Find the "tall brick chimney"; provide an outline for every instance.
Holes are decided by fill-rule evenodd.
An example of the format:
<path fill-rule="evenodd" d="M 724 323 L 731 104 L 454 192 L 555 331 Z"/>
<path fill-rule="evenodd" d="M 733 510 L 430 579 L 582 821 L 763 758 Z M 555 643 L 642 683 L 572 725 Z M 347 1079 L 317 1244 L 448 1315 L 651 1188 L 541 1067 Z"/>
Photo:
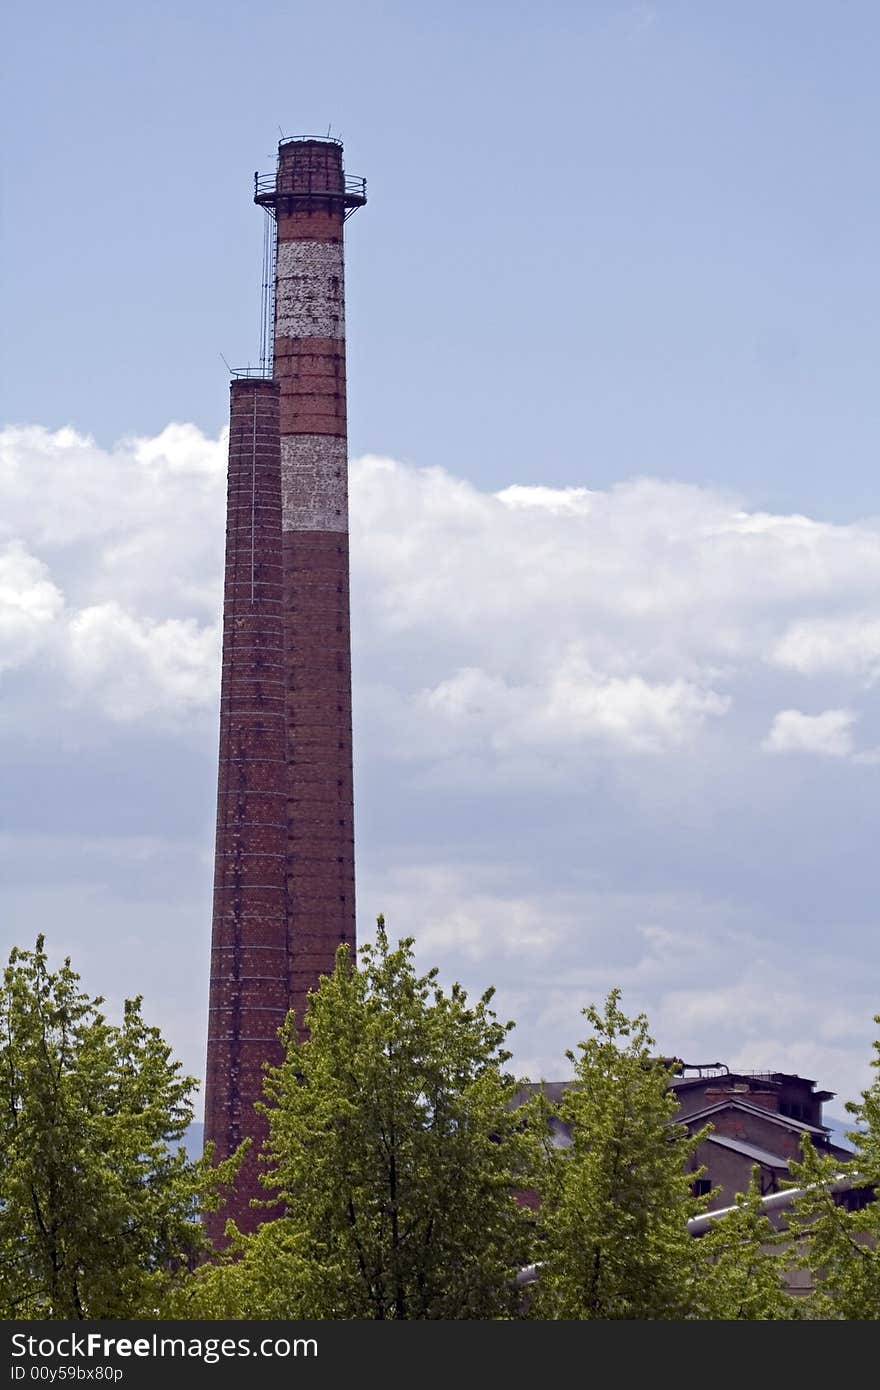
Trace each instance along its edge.
<path fill-rule="evenodd" d="M 355 945 L 348 523 L 343 228 L 346 212 L 364 198 L 359 183 L 352 202 L 346 193 L 341 144 L 327 140 L 289 140 L 280 144 L 275 199 L 278 233 L 275 290 L 274 364 L 280 391 L 280 428 L 288 787 L 288 894 L 291 917 L 290 1004 L 301 1022 L 308 992 L 321 974 L 331 971 L 339 942 Z"/>
<path fill-rule="evenodd" d="M 263 1065 L 281 1060 L 276 1031 L 290 1008 L 302 1023 L 309 991 L 331 969 L 340 942 L 355 946 L 354 867 L 343 253 L 343 223 L 350 212 L 366 201 L 364 180 L 345 178 L 339 141 L 307 138 L 281 141 L 275 175 L 255 178 L 255 200 L 274 217 L 274 367 L 232 382 L 217 823 L 205 1130 L 219 1160 L 247 1136 L 254 1141 L 227 1206 L 207 1219 L 209 1234 L 219 1243 L 229 1216 L 244 1230 L 253 1230 L 268 1213 L 249 1205 L 252 1197 L 265 1199 L 257 1160 L 266 1125 L 253 1106 L 262 1096 Z"/>

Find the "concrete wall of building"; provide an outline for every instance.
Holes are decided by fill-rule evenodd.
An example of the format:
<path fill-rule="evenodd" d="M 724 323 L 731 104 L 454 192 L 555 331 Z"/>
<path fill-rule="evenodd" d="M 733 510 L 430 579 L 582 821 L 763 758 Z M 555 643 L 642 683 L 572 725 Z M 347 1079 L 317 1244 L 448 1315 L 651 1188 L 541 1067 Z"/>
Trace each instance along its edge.
<path fill-rule="evenodd" d="M 717 1190 L 708 1203 L 707 1210 L 719 1210 L 734 1204 L 737 1193 L 746 1193 L 749 1189 L 754 1159 L 706 1141 L 697 1147 L 694 1157 L 694 1168 L 705 1167 L 704 1179 L 708 1179 Z M 760 1165 L 762 1193 L 776 1190 L 780 1175 L 768 1166 Z"/>
<path fill-rule="evenodd" d="M 712 1114 L 709 1119 L 715 1133 L 733 1139 L 738 1139 L 757 1146 L 785 1159 L 800 1157 L 800 1132 L 757 1114 L 742 1111 L 732 1106 Z"/>

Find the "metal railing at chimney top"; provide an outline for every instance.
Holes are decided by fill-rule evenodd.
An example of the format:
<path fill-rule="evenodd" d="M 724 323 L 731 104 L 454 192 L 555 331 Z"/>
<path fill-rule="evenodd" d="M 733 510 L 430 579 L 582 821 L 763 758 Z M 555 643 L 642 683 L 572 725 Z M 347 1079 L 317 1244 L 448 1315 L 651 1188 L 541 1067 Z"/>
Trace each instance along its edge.
<path fill-rule="evenodd" d="M 254 173 L 254 199 L 278 193 L 285 195 L 324 197 L 338 197 L 340 193 L 359 199 L 366 199 L 366 178 L 344 174 L 343 189 L 326 189 L 316 188 L 292 189 L 278 188 L 278 171 L 267 174 Z"/>

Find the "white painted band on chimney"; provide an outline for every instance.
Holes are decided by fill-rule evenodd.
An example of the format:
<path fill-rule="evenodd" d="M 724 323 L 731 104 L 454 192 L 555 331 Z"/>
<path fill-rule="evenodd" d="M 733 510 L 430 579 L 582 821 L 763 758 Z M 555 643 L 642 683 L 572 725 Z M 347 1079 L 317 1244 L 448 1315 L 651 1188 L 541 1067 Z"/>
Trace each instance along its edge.
<path fill-rule="evenodd" d="M 347 451 L 345 439 L 335 436 L 305 434 L 281 436 L 282 511 L 282 531 L 348 531 L 347 474 Z"/>
<path fill-rule="evenodd" d="M 344 279 L 342 243 L 311 240 L 281 241 L 277 248 L 275 330 L 276 337 L 303 338 L 313 337 L 339 339 L 344 338 Z"/>

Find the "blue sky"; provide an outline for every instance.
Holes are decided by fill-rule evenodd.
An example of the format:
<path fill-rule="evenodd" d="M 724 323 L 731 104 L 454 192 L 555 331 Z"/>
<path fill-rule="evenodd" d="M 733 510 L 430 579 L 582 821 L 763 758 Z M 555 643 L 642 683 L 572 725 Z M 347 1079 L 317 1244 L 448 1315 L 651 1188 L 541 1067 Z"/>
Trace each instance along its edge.
<path fill-rule="evenodd" d="M 505 1009 L 521 1019 L 522 1065 L 551 1073 L 578 1032 L 580 1007 L 615 982 L 652 1017 L 664 1048 L 804 1071 L 849 1095 L 864 1083 L 880 992 L 873 862 L 878 833 L 880 619 L 876 473 L 880 284 L 876 150 L 880 11 L 870 3 L 402 4 L 155 3 L 140 9 L 87 1 L 22 5 L 7 19 L 2 254 L 4 338 L 0 496 L 1 947 L 43 928 L 109 996 L 140 989 L 192 1070 L 200 1071 L 211 851 L 226 369 L 258 354 L 261 216 L 251 203 L 252 171 L 272 169 L 278 132 L 341 134 L 348 171 L 368 177 L 369 206 L 348 224 L 347 253 L 359 891 L 364 929 L 377 910 L 474 989 L 495 978 Z M 173 980 L 158 967 L 163 943 L 178 952 Z"/>
<path fill-rule="evenodd" d="M 7 19 L 7 93 L 14 139 L 5 143 L 6 263 L 12 330 L 7 336 L 6 408 L 17 419 L 78 424 L 108 443 L 122 432 L 156 432 L 170 419 L 192 420 L 213 433 L 222 424 L 226 390 L 220 352 L 236 363 L 257 352 L 260 219 L 249 198 L 251 172 L 272 166 L 277 129 L 342 132 L 349 170 L 368 176 L 371 209 L 352 228 L 349 249 L 352 451 L 384 450 L 426 466 L 455 456 L 464 475 L 495 485 L 533 480 L 536 455 L 547 482 L 603 484 L 641 471 L 736 487 L 757 503 L 844 517 L 874 509 L 873 448 L 877 430 L 878 203 L 875 152 L 879 15 L 874 4 L 758 3 L 397 4 L 153 3 L 136 12 L 113 3 L 37 3 Z"/>

